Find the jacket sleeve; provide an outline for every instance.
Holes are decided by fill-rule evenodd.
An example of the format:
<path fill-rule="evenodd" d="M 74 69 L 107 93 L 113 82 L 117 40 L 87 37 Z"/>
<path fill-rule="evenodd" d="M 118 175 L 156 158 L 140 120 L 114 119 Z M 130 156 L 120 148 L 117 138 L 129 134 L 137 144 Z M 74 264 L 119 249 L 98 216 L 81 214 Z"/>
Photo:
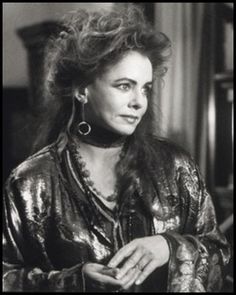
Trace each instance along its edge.
<path fill-rule="evenodd" d="M 66 268 L 58 270 L 53 267 L 47 254 L 45 243 L 45 238 L 47 229 L 46 226 L 47 214 L 41 210 L 43 203 L 39 205 L 35 206 L 34 201 L 33 194 L 43 194 L 43 188 L 42 179 L 37 179 L 33 181 L 29 178 L 24 181 L 10 177 L 6 184 L 3 201 L 3 292 L 16 291 L 72 291 L 83 292 L 84 288 L 84 281 L 82 273 L 82 268 L 83 264 L 78 264 L 70 268 Z"/>
<path fill-rule="evenodd" d="M 168 292 L 211 292 L 220 291 L 223 283 L 224 274 L 224 270 L 230 259 L 230 249 L 225 237 L 219 230 L 217 223 L 213 202 L 207 190 L 204 182 L 197 167 L 192 160 L 190 160 L 179 166 L 177 176 L 178 189 L 181 201 L 182 219 L 182 232 L 178 233 L 170 230 L 163 234 L 169 244 L 170 250 L 170 254 L 168 276 Z"/>

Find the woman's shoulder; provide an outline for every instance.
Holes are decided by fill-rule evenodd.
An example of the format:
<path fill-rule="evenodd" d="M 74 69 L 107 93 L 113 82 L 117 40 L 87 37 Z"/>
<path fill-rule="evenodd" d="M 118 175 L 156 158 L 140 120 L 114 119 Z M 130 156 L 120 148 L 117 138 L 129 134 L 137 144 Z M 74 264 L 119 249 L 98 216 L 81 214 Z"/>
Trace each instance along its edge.
<path fill-rule="evenodd" d="M 55 144 L 51 144 L 47 146 L 46 146 L 32 155 L 27 158 L 21 163 L 16 167 L 13 169 L 8 179 L 12 181 L 12 180 L 23 179 L 31 179 L 36 178 L 39 176 L 41 177 L 50 175 L 55 175 L 56 163 L 56 148 Z"/>

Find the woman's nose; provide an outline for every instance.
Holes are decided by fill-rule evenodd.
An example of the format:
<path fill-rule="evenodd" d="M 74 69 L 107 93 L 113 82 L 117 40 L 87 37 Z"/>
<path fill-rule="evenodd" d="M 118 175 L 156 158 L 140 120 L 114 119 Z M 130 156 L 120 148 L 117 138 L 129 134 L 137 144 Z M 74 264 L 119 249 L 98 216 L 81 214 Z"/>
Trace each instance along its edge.
<path fill-rule="evenodd" d="M 140 90 L 134 92 L 129 104 L 129 106 L 135 109 L 136 110 L 141 109 L 145 104 L 146 98 L 142 91 Z"/>

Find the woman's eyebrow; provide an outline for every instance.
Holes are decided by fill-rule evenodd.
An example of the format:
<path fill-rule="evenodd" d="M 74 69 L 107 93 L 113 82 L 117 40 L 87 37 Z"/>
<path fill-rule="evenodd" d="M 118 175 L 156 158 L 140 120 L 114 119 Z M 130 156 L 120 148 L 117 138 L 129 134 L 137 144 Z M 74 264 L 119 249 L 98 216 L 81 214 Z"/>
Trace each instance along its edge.
<path fill-rule="evenodd" d="M 136 81 L 132 79 L 127 77 L 122 77 L 124 78 L 120 78 L 113 81 L 116 82 L 120 82 L 126 80 L 124 81 L 129 81 L 131 83 L 135 85 L 137 84 L 137 81 Z M 146 81 L 145 85 L 151 85 L 154 83 L 151 81 L 147 82 Z"/>
<path fill-rule="evenodd" d="M 114 82 L 120 82 L 126 80 L 124 81 L 128 81 L 133 84 L 137 84 L 138 83 L 134 80 L 130 78 L 127 77 L 124 77 L 114 80 Z"/>

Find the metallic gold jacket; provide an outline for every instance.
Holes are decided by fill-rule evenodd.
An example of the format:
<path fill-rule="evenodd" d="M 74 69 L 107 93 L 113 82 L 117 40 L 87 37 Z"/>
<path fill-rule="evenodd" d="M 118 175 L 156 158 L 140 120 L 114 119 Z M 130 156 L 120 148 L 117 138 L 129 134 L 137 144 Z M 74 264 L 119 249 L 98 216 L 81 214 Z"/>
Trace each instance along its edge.
<path fill-rule="evenodd" d="M 167 264 L 154 272 L 135 292 L 147 291 L 152 292 L 212 292 L 220 290 L 224 275 L 224 268 L 230 260 L 229 246 L 225 238 L 219 230 L 217 225 L 213 203 L 196 166 L 190 157 L 183 153 L 174 153 L 174 170 L 168 175 L 163 171 L 156 181 L 158 186 L 158 194 L 153 202 L 151 212 L 146 212 L 140 198 L 136 198 L 133 207 L 123 206 L 119 213 L 110 210 L 95 198 L 89 201 L 85 196 L 68 147 L 67 146 L 61 157 L 58 156 L 56 144 L 52 144 L 29 158 L 15 169 L 11 174 L 5 186 L 4 199 L 4 236 L 3 240 L 4 272 L 3 291 L 55 291 L 82 292 L 97 291 L 87 284 L 81 271 L 83 264 L 88 261 L 106 264 L 116 251 L 132 239 L 155 234 L 161 234 L 166 238 L 170 248 L 170 257 Z"/>

